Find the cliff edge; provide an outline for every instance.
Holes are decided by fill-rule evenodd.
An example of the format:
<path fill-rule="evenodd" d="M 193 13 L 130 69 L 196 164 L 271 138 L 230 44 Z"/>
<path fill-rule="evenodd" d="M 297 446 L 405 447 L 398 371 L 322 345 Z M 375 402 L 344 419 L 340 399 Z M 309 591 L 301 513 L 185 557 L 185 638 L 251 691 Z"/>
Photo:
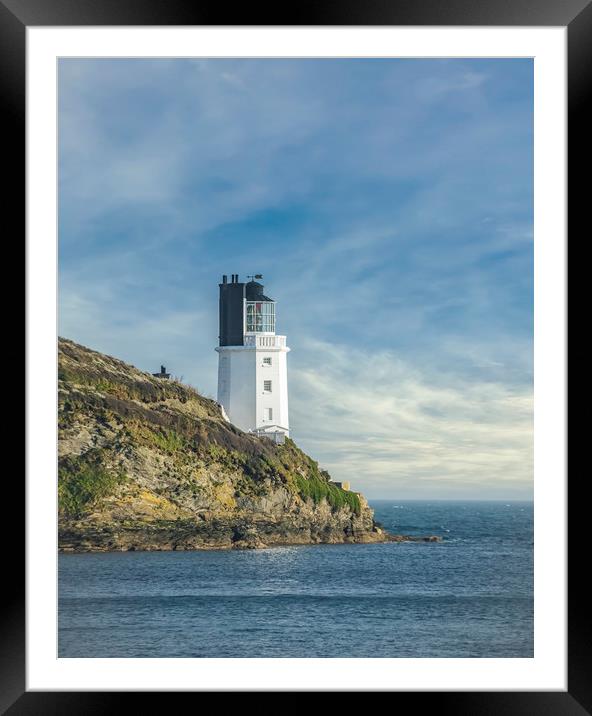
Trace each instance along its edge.
<path fill-rule="evenodd" d="M 379 542 L 393 539 L 374 522 L 373 513 L 362 495 L 339 488 L 324 471 L 289 438 L 279 446 L 268 439 L 243 432 L 223 419 L 220 405 L 180 382 L 154 377 L 116 359 L 61 338 L 58 345 L 59 413 L 59 549 L 65 551 L 159 550 L 237 548 L 255 548 L 269 545 L 354 542 Z"/>

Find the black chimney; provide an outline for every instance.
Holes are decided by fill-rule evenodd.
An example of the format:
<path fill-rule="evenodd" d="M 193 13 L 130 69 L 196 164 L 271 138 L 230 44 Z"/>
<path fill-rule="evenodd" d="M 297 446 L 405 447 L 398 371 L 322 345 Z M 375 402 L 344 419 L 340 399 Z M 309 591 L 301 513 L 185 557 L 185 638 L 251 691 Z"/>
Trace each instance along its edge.
<path fill-rule="evenodd" d="M 238 274 L 231 274 L 231 282 L 228 283 L 224 281 L 219 285 L 220 289 L 219 308 L 219 342 L 220 346 L 239 346 L 244 344 L 243 323 L 243 318 L 245 291 L 245 283 L 238 283 Z"/>

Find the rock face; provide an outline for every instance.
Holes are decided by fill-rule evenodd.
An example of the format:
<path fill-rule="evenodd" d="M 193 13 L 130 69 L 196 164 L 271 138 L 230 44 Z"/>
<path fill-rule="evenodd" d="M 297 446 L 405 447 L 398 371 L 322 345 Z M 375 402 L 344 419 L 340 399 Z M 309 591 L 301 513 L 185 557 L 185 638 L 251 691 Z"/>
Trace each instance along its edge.
<path fill-rule="evenodd" d="M 374 522 L 373 513 L 362 495 L 343 490 L 331 482 L 329 475 L 288 438 L 283 445 L 242 432 L 223 418 L 220 405 L 180 382 L 159 378 L 65 339 L 59 339 L 59 549 L 66 551 L 155 550 L 258 548 L 266 545 L 388 541 L 393 539 Z"/>

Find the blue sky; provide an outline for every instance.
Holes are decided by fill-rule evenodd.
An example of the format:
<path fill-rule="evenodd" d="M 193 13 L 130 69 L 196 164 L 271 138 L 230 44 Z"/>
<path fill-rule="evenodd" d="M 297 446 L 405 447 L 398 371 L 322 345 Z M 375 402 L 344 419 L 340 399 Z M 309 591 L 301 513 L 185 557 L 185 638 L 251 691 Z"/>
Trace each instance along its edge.
<path fill-rule="evenodd" d="M 151 371 L 161 364 L 208 396 L 216 397 L 218 283 L 222 274 L 263 274 L 267 293 L 277 300 L 278 332 L 288 336 L 290 417 L 293 438 L 338 480 L 347 480 L 371 498 L 531 498 L 532 492 L 533 174 L 533 66 L 525 59 L 278 59 L 153 60 L 60 59 L 59 69 L 59 331 L 67 337 Z"/>

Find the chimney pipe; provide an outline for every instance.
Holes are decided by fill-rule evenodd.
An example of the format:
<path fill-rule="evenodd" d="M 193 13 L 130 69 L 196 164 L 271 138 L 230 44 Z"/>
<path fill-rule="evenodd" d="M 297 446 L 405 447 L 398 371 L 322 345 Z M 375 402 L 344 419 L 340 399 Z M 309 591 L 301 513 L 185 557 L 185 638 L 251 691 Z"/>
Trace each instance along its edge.
<path fill-rule="evenodd" d="M 222 283 L 225 284 L 227 283 L 227 275 L 223 275 L 222 278 Z"/>

